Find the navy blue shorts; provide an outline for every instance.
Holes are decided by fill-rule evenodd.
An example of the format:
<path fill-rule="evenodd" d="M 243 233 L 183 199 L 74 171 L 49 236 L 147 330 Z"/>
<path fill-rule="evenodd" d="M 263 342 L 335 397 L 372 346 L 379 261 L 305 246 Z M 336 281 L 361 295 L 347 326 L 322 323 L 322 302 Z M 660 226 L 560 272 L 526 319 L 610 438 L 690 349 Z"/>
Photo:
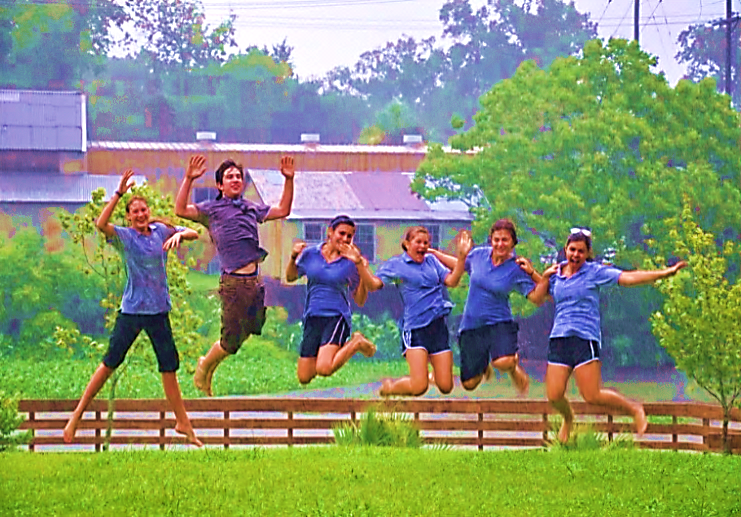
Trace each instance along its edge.
<path fill-rule="evenodd" d="M 344 317 L 340 315 L 331 317 L 314 316 L 310 316 L 305 319 L 303 329 L 303 336 L 300 348 L 300 357 L 305 358 L 316 358 L 320 347 L 326 344 L 332 344 L 341 347 L 346 343 L 350 333 L 350 328 Z"/>
<path fill-rule="evenodd" d="M 515 355 L 518 350 L 518 334 L 519 326 L 514 320 L 462 331 L 458 337 L 461 361 L 460 375 L 461 381 L 466 381 L 484 373 L 489 363 L 501 357 Z"/>
<path fill-rule="evenodd" d="M 125 314 L 119 312 L 109 343 L 109 347 L 103 359 L 103 364 L 109 368 L 115 369 L 122 364 L 128 351 L 142 330 L 146 332 L 153 346 L 158 363 L 159 372 L 175 372 L 179 367 L 179 356 L 174 341 L 168 312 L 152 315 Z"/>
<path fill-rule="evenodd" d="M 551 338 L 549 342 L 547 359 L 549 364 L 568 366 L 572 369 L 600 358 L 600 347 L 599 342 L 592 340 L 588 340 L 575 336 L 569 336 L 567 337 Z"/>
<path fill-rule="evenodd" d="M 449 335 L 445 317 L 441 317 L 434 320 L 426 326 L 408 331 L 402 331 L 402 355 L 406 354 L 407 350 L 414 349 L 425 349 L 429 355 L 434 355 L 451 350 L 449 343 Z"/>

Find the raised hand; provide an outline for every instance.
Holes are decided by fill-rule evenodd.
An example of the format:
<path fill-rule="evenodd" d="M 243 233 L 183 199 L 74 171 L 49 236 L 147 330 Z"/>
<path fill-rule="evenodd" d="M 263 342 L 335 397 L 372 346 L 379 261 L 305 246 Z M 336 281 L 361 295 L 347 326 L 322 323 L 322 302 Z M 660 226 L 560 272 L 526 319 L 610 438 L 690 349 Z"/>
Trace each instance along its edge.
<path fill-rule="evenodd" d="M 202 176 L 206 171 L 206 160 L 205 156 L 201 155 L 194 155 L 190 158 L 186 172 L 186 177 L 193 180 L 198 178 Z"/>
<path fill-rule="evenodd" d="M 459 260 L 465 260 L 465 259 L 473 246 L 473 242 L 469 233 L 470 232 L 464 231 L 460 232 L 457 245 L 457 254 Z"/>
<path fill-rule="evenodd" d="M 669 268 L 668 267 L 669 273 L 668 277 L 669 276 L 673 276 L 674 275 L 680 270 L 689 265 L 688 264 L 685 260 L 681 260 Z"/>
<path fill-rule="evenodd" d="M 292 258 L 295 260 L 307 246 L 307 243 L 303 241 L 297 240 L 297 241 L 293 243 L 291 254 Z"/>
<path fill-rule="evenodd" d="M 125 194 L 134 184 L 133 177 L 134 173 L 132 169 L 126 169 L 121 178 L 117 190 L 121 195 Z"/>
<path fill-rule="evenodd" d="M 353 244 L 349 244 L 343 243 L 339 245 L 340 255 L 350 260 L 356 264 L 360 264 L 363 258 L 360 250 Z"/>
<path fill-rule="evenodd" d="M 545 279 L 549 278 L 558 271 L 559 265 L 559 264 L 555 263 L 557 264 L 553 264 L 544 271 L 541 278 Z"/>
<path fill-rule="evenodd" d="M 294 162 L 294 158 L 291 156 L 282 156 L 280 162 L 280 166 L 281 174 L 287 179 L 293 179 L 295 173 Z"/>

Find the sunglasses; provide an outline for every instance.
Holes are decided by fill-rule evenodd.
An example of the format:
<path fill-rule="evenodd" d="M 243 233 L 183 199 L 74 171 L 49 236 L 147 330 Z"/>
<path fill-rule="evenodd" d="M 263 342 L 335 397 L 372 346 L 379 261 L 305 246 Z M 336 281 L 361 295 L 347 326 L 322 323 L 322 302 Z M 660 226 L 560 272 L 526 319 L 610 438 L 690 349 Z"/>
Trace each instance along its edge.
<path fill-rule="evenodd" d="M 582 234 L 586 236 L 591 238 L 592 234 L 593 233 L 589 230 L 584 228 L 574 227 L 575 228 L 571 228 L 570 232 L 572 235 L 581 233 Z"/>

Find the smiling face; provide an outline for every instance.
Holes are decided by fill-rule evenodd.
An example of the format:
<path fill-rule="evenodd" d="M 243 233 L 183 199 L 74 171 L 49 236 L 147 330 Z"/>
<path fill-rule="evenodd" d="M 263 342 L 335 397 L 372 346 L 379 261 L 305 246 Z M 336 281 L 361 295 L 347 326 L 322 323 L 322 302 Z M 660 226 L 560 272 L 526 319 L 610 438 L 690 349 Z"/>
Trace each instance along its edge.
<path fill-rule="evenodd" d="M 144 200 L 138 199 L 134 199 L 129 204 L 127 208 L 126 218 L 130 223 L 132 228 L 133 228 L 141 233 L 147 233 L 150 217 L 150 211 L 148 206 Z"/>
<path fill-rule="evenodd" d="M 566 257 L 569 267 L 572 272 L 577 272 L 585 262 L 589 255 L 589 249 L 586 242 L 582 240 L 573 240 L 567 243 L 565 250 Z"/>
<path fill-rule="evenodd" d="M 355 233 L 355 227 L 348 224 L 338 224 L 333 230 L 330 226 L 327 231 L 327 243 L 334 249 L 339 251 L 341 244 L 351 244 Z"/>
<path fill-rule="evenodd" d="M 235 167 L 231 167 L 223 172 L 222 184 L 217 183 L 217 187 L 222 193 L 226 197 L 233 199 L 238 199 L 242 194 L 244 186 L 243 176 L 240 170 Z"/>
<path fill-rule="evenodd" d="M 492 232 L 490 236 L 490 240 L 492 248 L 492 258 L 495 263 L 500 263 L 511 257 L 515 244 L 510 231 L 505 229 L 500 229 Z"/>
<path fill-rule="evenodd" d="M 410 235 L 404 242 L 407 254 L 416 262 L 420 263 L 423 262 L 425 254 L 426 254 L 429 248 L 429 235 L 424 231 L 418 230 Z"/>

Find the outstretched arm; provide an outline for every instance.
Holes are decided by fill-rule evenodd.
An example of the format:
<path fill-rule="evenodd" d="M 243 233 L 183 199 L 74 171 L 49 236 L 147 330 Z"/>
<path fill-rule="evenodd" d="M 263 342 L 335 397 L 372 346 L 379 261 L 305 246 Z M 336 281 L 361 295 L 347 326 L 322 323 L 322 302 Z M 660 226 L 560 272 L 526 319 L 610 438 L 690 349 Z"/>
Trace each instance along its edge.
<path fill-rule="evenodd" d="M 199 213 L 197 207 L 193 204 L 188 202 L 193 182 L 205 173 L 206 169 L 205 164 L 207 159 L 202 155 L 195 155 L 190 158 L 188 166 L 182 183 L 177 194 L 175 205 L 175 213 L 180 217 L 194 221 L 198 221 Z"/>
<path fill-rule="evenodd" d="M 295 173 L 294 162 L 294 158 L 290 156 L 283 156 L 280 163 L 281 169 L 281 173 L 285 179 L 282 195 L 279 205 L 271 207 L 265 219 L 266 221 L 288 217 L 291 211 L 294 189 L 294 177 Z"/>
<path fill-rule="evenodd" d="M 462 231 L 460 234 L 457 245 L 457 259 L 454 267 L 451 272 L 445 278 L 444 282 L 447 287 L 456 287 L 458 284 L 465 270 L 465 264 L 466 258 L 472 247 L 473 243 L 471 238 L 467 231 Z"/>
<path fill-rule="evenodd" d="M 290 258 L 286 267 L 286 282 L 292 282 L 296 281 L 299 277 L 297 266 L 296 262 L 299 256 L 307 246 L 307 243 L 300 241 L 296 241 L 293 245 Z"/>
<path fill-rule="evenodd" d="M 636 286 L 650 284 L 660 279 L 675 275 L 678 271 L 687 266 L 687 262 L 683 261 L 680 261 L 673 266 L 659 270 L 645 271 L 640 270 L 632 271 L 625 271 L 621 273 L 617 283 L 621 286 Z"/>
<path fill-rule="evenodd" d="M 427 252 L 434 255 L 443 265 L 449 269 L 453 270 L 456 266 L 457 262 L 457 257 L 453 256 L 439 250 L 433 248 L 429 248 Z"/>
<path fill-rule="evenodd" d="M 528 300 L 538 306 L 542 305 L 549 297 L 548 291 L 549 287 L 549 280 L 551 276 L 557 272 L 559 266 L 558 264 L 554 264 L 546 269 L 540 278 L 535 287 L 527 296 Z"/>
<path fill-rule="evenodd" d="M 112 196 L 95 222 L 96 226 L 106 237 L 110 238 L 114 236 L 115 232 L 114 225 L 109 222 L 111 216 L 119 200 L 133 184 L 132 178 L 134 173 L 132 169 L 127 169 L 122 176 L 117 189 Z"/>

